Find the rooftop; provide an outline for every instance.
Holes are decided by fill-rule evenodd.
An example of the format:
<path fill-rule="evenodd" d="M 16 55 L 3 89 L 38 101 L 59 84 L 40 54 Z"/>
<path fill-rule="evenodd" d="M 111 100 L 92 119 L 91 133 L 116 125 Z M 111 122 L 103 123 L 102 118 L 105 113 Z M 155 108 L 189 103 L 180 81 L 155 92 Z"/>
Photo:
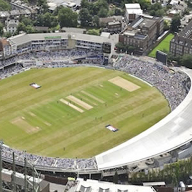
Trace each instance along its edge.
<path fill-rule="evenodd" d="M 192 89 L 190 89 L 188 94 L 186 97 L 178 107 L 163 119 L 145 131 L 129 140 L 118 146 L 100 154 L 96 156 L 96 159 L 99 170 L 110 169 L 119 166 L 129 165 L 147 159 L 172 150 L 177 148 L 191 141 L 192 123 L 189 118 L 191 113 L 192 105 Z M 188 69 L 181 69 L 192 79 L 192 71 Z"/>
<path fill-rule="evenodd" d="M 192 35 L 191 37 L 192 33 L 192 19 L 188 24 L 178 35 L 179 36 L 183 36 L 181 37 L 192 39 Z"/>
<path fill-rule="evenodd" d="M 129 4 L 125 4 L 125 8 L 128 9 L 141 9 L 140 4 L 138 3 L 131 3 Z"/>
<path fill-rule="evenodd" d="M 140 18 L 138 18 L 133 22 L 132 22 L 130 26 L 134 28 L 139 28 L 137 27 L 141 28 L 146 27 L 144 28 L 149 28 L 155 24 L 156 22 L 156 20 L 152 18 L 138 17 Z"/>
<path fill-rule="evenodd" d="M 92 35 L 83 34 L 79 33 L 69 33 L 65 32 L 67 33 L 43 33 L 27 34 L 25 33 L 14 36 L 9 38 L 8 40 L 12 43 L 18 46 L 27 43 L 31 43 L 29 42 L 34 41 L 43 40 L 48 37 L 50 39 L 62 38 L 63 39 L 68 39 L 69 34 L 73 40 L 79 40 L 88 41 L 96 43 L 111 42 L 109 41 L 111 40 L 105 37 Z"/>
<path fill-rule="evenodd" d="M 125 4 L 126 12 L 129 14 L 137 14 L 138 15 L 143 14 L 143 12 L 140 6 L 141 5 L 137 3 L 133 3 L 131 4 Z"/>
<path fill-rule="evenodd" d="M 82 179 L 78 178 L 77 180 L 78 182 L 75 188 L 71 188 L 73 189 L 68 191 L 70 192 L 77 191 L 85 192 L 83 191 L 99 192 L 97 191 L 105 192 L 103 191 L 118 192 L 116 191 L 121 192 L 155 192 L 155 189 L 150 186 L 145 186 L 127 185 L 123 185 L 106 182 L 99 181 L 93 180 L 89 180 L 85 181 Z"/>
<path fill-rule="evenodd" d="M 82 34 L 86 32 L 86 29 L 80 28 L 64 27 L 62 28 L 62 32 L 67 32 L 67 33 L 71 32 L 78 33 L 82 33 Z"/>

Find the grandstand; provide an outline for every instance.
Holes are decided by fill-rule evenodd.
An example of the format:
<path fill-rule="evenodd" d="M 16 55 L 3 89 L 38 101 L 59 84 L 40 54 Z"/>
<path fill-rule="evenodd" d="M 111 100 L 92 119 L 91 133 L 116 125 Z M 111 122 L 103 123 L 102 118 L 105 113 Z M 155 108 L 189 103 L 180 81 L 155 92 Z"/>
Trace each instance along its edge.
<path fill-rule="evenodd" d="M 124 56 L 115 62 L 113 66 L 105 68 L 115 69 L 129 73 L 147 82 L 151 85 L 157 87 L 164 95 L 168 101 L 172 112 L 166 117 L 143 133 L 116 147 L 89 159 L 74 159 L 60 158 L 44 157 L 26 153 L 3 145 L 2 156 L 4 162 L 12 163 L 12 153 L 15 152 L 16 156 L 16 164 L 23 166 L 25 156 L 31 164 L 35 165 L 37 170 L 60 172 L 98 173 L 100 171 L 127 166 L 130 168 L 143 161 L 148 161 L 152 158 L 156 158 L 160 155 L 171 152 L 173 150 L 178 149 L 182 146 L 187 145 L 185 150 L 191 147 L 190 142 L 192 139 L 192 124 L 190 120 L 192 100 L 191 80 L 192 76 L 191 70 L 183 69 L 182 71 L 175 69 L 170 69 L 160 63 L 150 63 L 131 56 Z M 94 39 L 90 46 L 87 42 L 83 42 L 82 37 L 75 35 L 75 37 L 61 34 L 53 37 L 51 33 L 46 37 L 43 35 L 28 35 L 24 34 L 19 36 L 10 38 L 10 42 L 11 56 L 7 54 L 6 50 L 3 51 L 4 57 L 0 62 L 1 67 L 0 72 L 1 79 L 28 69 L 36 67 L 70 67 L 77 66 L 75 61 L 79 60 L 87 66 L 97 66 L 101 67 L 103 58 L 102 53 L 102 47 L 103 39 L 98 46 Z M 187 152 L 182 158 L 188 157 L 191 153 Z M 63 40 L 64 35 L 69 40 Z M 171 156 L 165 163 L 170 162 Z M 72 37 L 77 39 L 71 41 Z M 53 40 L 55 42 L 53 47 Z M 50 51 L 53 48 L 55 49 Z"/>
<path fill-rule="evenodd" d="M 171 98 L 173 100 L 169 100 L 171 106 L 174 111 L 168 116 L 149 130 L 115 148 L 103 153 L 96 156 L 96 158 L 86 159 L 66 159 L 46 157 L 42 157 L 35 155 L 30 154 L 20 151 L 12 149 L 6 146 L 3 147 L 3 160 L 6 161 L 11 162 L 12 152 L 14 151 L 17 156 L 16 160 L 17 164 L 22 165 L 24 160 L 25 155 L 27 157 L 28 161 L 35 165 L 37 169 L 42 170 L 46 170 L 49 166 L 49 170 L 66 171 L 85 171 L 94 172 L 98 170 L 110 169 L 116 167 L 125 166 L 123 165 L 133 164 L 142 160 L 150 158 L 174 149 L 175 143 L 179 141 L 180 143 L 176 145 L 176 148 L 190 141 L 188 140 L 184 142 L 181 140 L 174 137 L 171 139 L 171 134 L 175 132 L 177 129 L 170 130 L 170 135 L 167 134 L 167 139 L 161 131 L 163 129 L 161 126 L 165 126 L 164 129 L 168 130 L 169 123 L 170 117 L 175 118 L 174 114 L 180 109 L 180 107 L 176 108 L 179 103 L 171 103 L 176 99 L 168 96 L 167 94 L 167 98 Z M 173 88 L 174 93 L 176 98 L 177 96 L 175 93 L 179 92 L 183 93 L 182 97 L 177 98 L 177 101 L 181 103 L 188 91 L 186 88 L 186 83 L 188 80 L 190 84 L 189 77 L 185 75 L 185 73 L 175 71 L 174 73 L 169 71 L 167 67 L 166 70 L 163 65 L 155 63 L 156 64 L 141 61 L 133 57 L 124 57 L 118 62 L 114 64 L 115 69 L 123 70 L 139 77 L 145 80 L 149 77 L 148 73 L 142 73 L 143 69 L 141 65 L 148 65 L 148 72 L 152 74 L 152 72 L 156 75 L 154 80 L 152 77 L 152 81 L 147 80 L 151 84 L 153 84 L 163 92 L 162 85 L 162 77 L 166 83 L 163 88 L 168 88 L 174 85 L 178 85 Z M 157 144 L 163 140 L 157 140 L 166 138 L 170 143 L 171 149 L 169 150 L 169 146 L 166 145 L 168 149 L 164 150 L 164 145 L 159 145 Z M 134 152 L 133 148 L 134 148 L 137 152 L 142 141 L 141 153 Z M 141 73 L 134 74 L 133 68 L 138 72 L 139 67 L 141 69 Z M 127 154 L 133 153 L 132 155 L 125 156 L 125 150 Z M 159 154 L 157 150 L 158 145 L 160 152 Z M 133 147 L 134 141 L 136 146 L 138 147 Z M 159 75 L 158 77 L 156 74 L 157 70 Z M 146 145 L 145 152 L 143 147 Z M 145 76 L 140 76 L 141 74 L 145 74 Z M 154 143 L 154 139 L 155 137 L 156 145 Z M 183 82 L 185 82 L 185 86 L 183 86 Z M 72 66 L 70 65 L 62 65 L 65 66 Z M 172 80 L 170 82 L 170 75 Z M 122 68 L 122 62 L 124 63 Z M 149 136 L 151 139 L 148 140 Z M 164 123 L 167 122 L 167 125 Z M 158 136 L 155 135 L 158 133 Z M 185 134 L 188 132 L 184 132 Z M 166 97 L 166 91 L 165 94 Z"/>

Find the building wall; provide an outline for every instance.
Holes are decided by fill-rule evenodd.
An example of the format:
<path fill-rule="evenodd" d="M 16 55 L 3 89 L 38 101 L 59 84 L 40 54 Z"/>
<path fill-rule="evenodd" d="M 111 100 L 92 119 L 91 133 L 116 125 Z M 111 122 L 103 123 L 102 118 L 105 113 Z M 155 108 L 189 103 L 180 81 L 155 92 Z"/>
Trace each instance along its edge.
<path fill-rule="evenodd" d="M 120 22 L 119 24 L 107 25 L 108 31 L 111 32 L 116 32 L 121 31 L 121 25 L 122 25 Z"/>
<path fill-rule="evenodd" d="M 180 37 L 175 37 L 173 38 L 175 39 L 171 40 L 170 45 L 170 52 L 175 56 L 181 56 L 185 54 L 192 54 L 192 46 L 189 46 L 192 44 L 189 44 L 192 42 L 192 40 L 185 38 L 187 39 L 183 39 L 183 37 L 181 41 L 179 38 Z M 189 42 L 191 42 L 189 43 L 187 43 L 187 41 Z"/>
<path fill-rule="evenodd" d="M 119 37 L 119 41 L 125 45 L 133 46 L 133 47 L 137 48 L 137 51 L 136 52 L 140 54 L 144 54 L 142 53 L 145 52 L 147 50 L 148 46 L 148 38 L 142 39 L 135 38 L 135 36 L 121 35 Z"/>
<path fill-rule="evenodd" d="M 162 18 L 155 18 L 154 17 L 153 22 L 151 25 L 147 25 L 144 20 L 142 25 L 142 23 L 136 28 L 134 28 L 135 32 L 135 35 L 131 36 L 127 36 L 126 33 L 120 35 L 119 41 L 126 45 L 134 46 L 140 54 L 141 54 L 145 53 L 148 49 L 152 47 L 159 35 L 163 33 L 164 22 Z M 138 36 L 139 34 L 143 35 L 143 38 L 139 38 Z M 130 28 L 129 27 L 128 31 L 133 32 L 132 30 L 134 29 Z M 138 30 L 138 32 L 135 31 Z M 147 19 L 146 21 L 147 22 Z M 145 25 L 144 24 L 145 23 Z"/>

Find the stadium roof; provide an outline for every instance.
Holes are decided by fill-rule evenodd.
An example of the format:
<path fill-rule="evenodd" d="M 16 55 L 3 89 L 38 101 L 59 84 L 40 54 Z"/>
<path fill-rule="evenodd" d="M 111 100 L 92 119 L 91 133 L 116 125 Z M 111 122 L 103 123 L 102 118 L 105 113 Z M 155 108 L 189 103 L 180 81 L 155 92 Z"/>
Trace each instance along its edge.
<path fill-rule="evenodd" d="M 190 89 L 189 93 L 179 106 L 172 112 L 163 119 L 153 126 L 147 130 L 133 138 L 125 142 L 118 146 L 100 154 L 96 156 L 97 165 L 99 170 L 108 169 L 132 164 L 144 160 L 154 157 L 177 148 L 192 140 L 192 123 L 191 119 L 192 109 L 192 89 Z M 187 73 L 192 81 L 192 70 L 188 69 L 183 69 L 183 71 Z"/>
<path fill-rule="evenodd" d="M 30 43 L 31 41 L 38 40 L 43 40 L 48 37 L 50 39 L 55 39 L 55 37 L 59 37 L 63 39 L 67 39 L 69 35 L 70 35 L 72 39 L 76 40 L 80 40 L 97 43 L 109 42 L 110 40 L 108 38 L 100 36 L 90 35 L 78 33 L 69 33 L 65 32 L 67 33 L 41 33 L 29 34 L 25 34 L 25 33 L 11 37 L 8 39 L 16 45 L 18 46 L 26 43 Z"/>

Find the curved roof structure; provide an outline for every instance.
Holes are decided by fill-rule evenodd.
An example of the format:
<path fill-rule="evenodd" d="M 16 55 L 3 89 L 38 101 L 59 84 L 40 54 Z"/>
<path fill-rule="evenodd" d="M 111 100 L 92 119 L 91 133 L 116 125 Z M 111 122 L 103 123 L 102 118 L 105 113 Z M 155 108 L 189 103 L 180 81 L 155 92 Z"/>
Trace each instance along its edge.
<path fill-rule="evenodd" d="M 149 129 L 129 140 L 116 147 L 111 149 L 96 156 L 97 165 L 99 170 L 101 170 L 113 168 L 131 164 L 136 163 L 140 161 L 148 159 L 170 151 L 179 147 L 192 140 L 192 123 L 191 119 L 192 109 L 192 87 L 187 96 L 177 108 L 163 119 Z M 182 69 L 190 78 L 192 81 L 192 70 L 188 69 Z"/>

